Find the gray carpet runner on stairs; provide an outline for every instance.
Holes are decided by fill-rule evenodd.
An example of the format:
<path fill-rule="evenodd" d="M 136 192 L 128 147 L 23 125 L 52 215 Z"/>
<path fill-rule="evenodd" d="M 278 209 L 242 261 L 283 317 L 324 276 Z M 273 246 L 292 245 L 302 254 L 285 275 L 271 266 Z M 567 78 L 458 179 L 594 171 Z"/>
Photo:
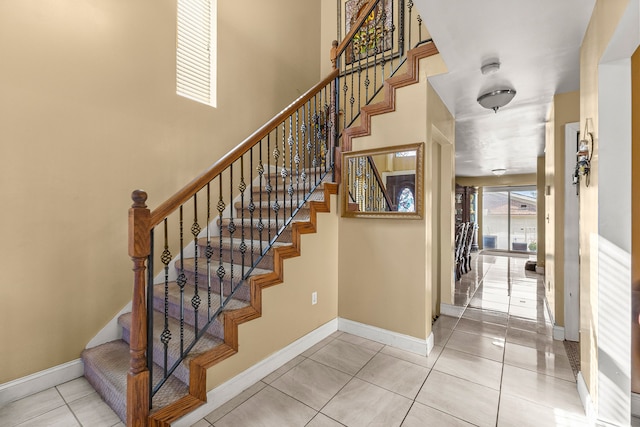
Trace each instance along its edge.
<path fill-rule="evenodd" d="M 180 313 L 184 312 L 184 330 L 185 342 L 189 342 L 195 333 L 194 326 L 197 322 L 200 328 L 207 322 L 208 312 L 214 313 L 220 305 L 219 291 L 221 282 L 216 273 L 221 257 L 226 274 L 222 281 L 223 295 L 228 295 L 231 291 L 230 272 L 237 279 L 258 257 L 267 244 L 267 240 L 275 235 L 275 231 L 284 225 L 283 217 L 285 208 L 288 216 L 292 206 L 290 197 L 281 193 L 279 199 L 286 198 L 277 218 L 266 202 L 260 203 L 255 210 L 253 220 L 247 212 L 248 200 L 242 206 L 239 202 L 234 205 L 237 211 L 234 223 L 239 230 L 244 225 L 245 240 L 249 247 L 251 238 L 255 239 L 243 257 L 239 249 L 242 239 L 235 233 L 231 239 L 227 227 L 230 219 L 226 218 L 216 222 L 216 228 L 222 225 L 222 243 L 219 235 L 211 239 L 214 255 L 211 260 L 210 278 L 207 274 L 205 253 L 206 239 L 198 239 L 199 266 L 197 270 L 199 294 L 203 301 L 197 315 L 190 302 L 195 290 L 193 285 L 196 275 L 194 258 L 185 259 L 183 263 L 177 261 L 174 266 L 178 273 L 183 272 L 187 278 L 184 294 L 184 307 L 180 307 L 180 291 L 177 283 L 173 282 L 155 284 L 153 297 L 154 317 L 153 376 L 155 385 L 163 374 L 164 348 L 159 336 L 163 329 L 165 304 L 164 297 L 168 293 L 168 307 L 169 323 L 172 331 L 180 330 Z M 122 329 L 122 339 L 106 343 L 82 352 L 82 358 L 85 368 L 85 377 L 122 420 L 126 423 L 126 383 L 130 360 L 128 343 L 131 329 L 131 313 L 126 313 L 117 320 Z M 153 398 L 151 413 L 168 405 L 188 394 L 189 362 L 192 358 L 219 345 L 224 340 L 224 328 L 220 315 L 210 326 L 191 352 Z M 232 310 L 248 306 L 250 298 L 249 284 L 243 283 L 224 309 Z M 250 275 L 264 274 L 273 270 L 273 255 L 271 250 L 259 263 Z M 171 339 L 169 343 L 167 355 L 170 367 L 179 357 L 179 339 Z M 277 240 L 274 246 L 279 247 L 291 244 L 291 224 Z M 310 217 L 309 202 L 300 207 L 294 221 L 308 221 Z M 323 201 L 323 186 L 322 185 L 310 196 L 310 200 Z M 297 207 L 298 194 L 293 195 L 293 208 Z M 258 226 L 260 213 L 263 229 L 261 233 Z M 213 291 L 209 298 L 207 290 L 210 285 Z"/>

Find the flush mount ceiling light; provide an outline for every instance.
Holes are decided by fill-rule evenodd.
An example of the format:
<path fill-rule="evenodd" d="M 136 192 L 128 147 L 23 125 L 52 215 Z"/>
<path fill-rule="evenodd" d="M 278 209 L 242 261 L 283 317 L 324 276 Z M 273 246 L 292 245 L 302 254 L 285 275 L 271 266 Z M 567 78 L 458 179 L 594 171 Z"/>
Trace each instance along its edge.
<path fill-rule="evenodd" d="M 499 169 L 492 169 L 492 173 L 497 176 L 501 176 L 505 174 L 506 173 L 506 169 L 502 168 L 497 168 Z"/>
<path fill-rule="evenodd" d="M 516 91 L 512 89 L 499 89 L 483 94 L 479 97 L 478 97 L 477 101 L 482 107 L 493 110 L 497 113 L 498 109 L 503 107 L 509 103 L 513 98 L 516 94 Z"/>
<path fill-rule="evenodd" d="M 489 62 L 484 64 L 481 68 L 481 72 L 483 75 L 487 75 L 496 73 L 500 68 L 500 64 L 497 60 L 493 60 Z"/>

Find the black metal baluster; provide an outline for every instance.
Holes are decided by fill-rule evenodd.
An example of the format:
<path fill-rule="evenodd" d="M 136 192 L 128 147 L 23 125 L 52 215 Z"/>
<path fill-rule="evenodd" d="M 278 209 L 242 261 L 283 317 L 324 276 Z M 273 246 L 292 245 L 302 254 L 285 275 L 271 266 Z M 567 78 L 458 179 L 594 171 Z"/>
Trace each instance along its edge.
<path fill-rule="evenodd" d="M 408 49 L 411 49 L 413 46 L 411 42 L 411 38 L 412 28 L 411 29 L 412 23 L 412 14 L 413 2 L 412 0 L 408 0 L 407 6 L 408 10 L 408 20 L 409 24 L 408 33 Z"/>
<path fill-rule="evenodd" d="M 287 175 L 286 162 L 286 139 L 286 120 L 282 122 L 282 165 L 280 170 L 280 174 L 283 182 L 282 185 L 283 194 L 282 201 L 285 210 L 283 213 L 283 219 L 286 212 L 286 197 L 284 196 L 286 188 L 286 179 Z M 279 233 L 280 227 L 278 220 L 278 212 L 281 207 L 279 204 L 278 199 L 277 183 L 278 179 L 276 177 L 276 200 L 274 203 L 274 210 L 276 214 L 276 222 L 276 229 L 275 234 Z"/>
<path fill-rule="evenodd" d="M 172 259 L 168 244 L 168 225 L 166 217 L 164 220 L 164 249 L 160 259 L 164 265 L 165 278 L 164 283 L 164 326 L 160 338 L 163 348 L 164 361 L 163 366 L 164 373 L 163 376 L 167 377 L 168 351 L 168 344 L 171 338 L 171 334 L 168 321 L 169 317 L 169 265 Z"/>
<path fill-rule="evenodd" d="M 194 240 L 194 267 L 195 271 L 194 280 L 194 295 L 191 300 L 191 304 L 194 311 L 194 326 L 195 334 L 197 337 L 198 331 L 198 311 L 201 301 L 198 291 L 198 278 L 199 274 L 198 267 L 198 236 L 201 230 L 197 218 L 197 193 L 193 195 L 194 207 L 194 221 L 191 230 Z"/>
<path fill-rule="evenodd" d="M 299 207 L 300 205 L 300 160 L 301 162 L 300 153 L 300 133 L 302 132 L 303 136 L 302 138 L 304 144 L 304 133 L 299 126 L 299 116 L 300 108 L 296 112 L 296 139 L 295 143 L 296 147 L 296 154 L 294 159 L 296 164 L 296 206 Z M 302 126 L 304 126 L 304 104 L 301 108 L 303 109 L 302 115 L 303 119 Z"/>
<path fill-rule="evenodd" d="M 254 193 L 253 184 L 253 146 L 250 151 L 250 157 L 249 159 L 251 167 L 249 168 L 249 172 L 250 199 L 248 208 L 250 216 L 250 239 L 251 261 L 251 267 L 255 266 L 254 251 L 254 239 L 253 235 L 254 225 L 254 213 L 255 207 L 253 197 L 253 191 Z M 261 153 L 262 150 L 262 138 L 259 142 L 259 147 Z"/>
<path fill-rule="evenodd" d="M 223 305 L 224 292 L 223 285 L 223 280 L 226 273 L 223 264 L 223 213 L 225 209 L 225 204 L 223 200 L 223 190 L 222 173 L 218 175 L 219 183 L 219 200 L 217 204 L 217 209 L 219 213 L 218 222 L 219 220 L 219 265 L 217 271 L 217 275 L 219 279 L 219 291 L 220 309 Z"/>
<path fill-rule="evenodd" d="M 418 42 L 421 42 L 422 40 L 422 19 L 420 15 L 417 15 L 418 29 Z"/>
<path fill-rule="evenodd" d="M 183 239 L 183 207 L 184 206 L 180 205 L 179 210 L 179 230 L 180 252 L 180 258 L 181 264 L 180 273 L 178 277 L 178 285 L 180 289 L 180 355 L 183 356 L 184 354 L 184 289 L 187 281 L 186 276 L 184 273 L 184 254 L 183 250 L 184 246 Z"/>
<path fill-rule="evenodd" d="M 365 54 L 366 68 L 366 69 L 364 85 L 365 87 L 365 99 L 367 104 L 370 100 L 369 95 L 369 87 L 371 82 L 369 77 L 370 61 L 370 51 L 368 48 Z"/>
<path fill-rule="evenodd" d="M 398 0 L 398 9 L 399 13 L 398 20 L 399 25 L 398 32 L 398 46 L 400 58 L 404 56 L 405 47 L 404 44 L 405 37 L 404 33 L 405 23 L 404 13 L 405 15 L 404 4 L 404 0 Z"/>
<path fill-rule="evenodd" d="M 276 232 L 277 234 L 278 224 L 278 215 L 279 205 L 277 200 L 278 198 L 278 178 L 276 177 L 274 178 L 275 184 L 275 199 L 273 205 L 269 204 L 269 209 L 272 209 L 274 212 Z M 280 155 L 280 151 L 278 147 L 279 142 L 277 134 L 277 126 L 276 128 L 276 139 L 274 143 L 275 146 L 273 154 L 275 166 L 276 172 L 278 167 L 278 162 Z M 268 238 L 270 244 L 271 240 L 271 228 L 269 229 Z M 284 142 L 284 134 L 285 132 L 283 128 L 282 132 L 283 138 Z M 271 222 L 269 225 L 271 227 Z"/>
<path fill-rule="evenodd" d="M 329 127 L 329 108 L 327 92 L 327 87 L 325 86 L 321 93 L 324 91 L 323 115 L 324 119 L 324 123 L 322 144 L 324 160 L 324 172 L 326 173 L 328 169 L 329 161 L 327 161 L 327 156 L 329 156 L 327 143 L 328 139 Z"/>
<path fill-rule="evenodd" d="M 289 184 L 287 188 L 287 192 L 289 195 L 290 213 L 289 217 L 286 216 L 286 197 L 284 202 L 285 210 L 283 214 L 283 218 L 286 222 L 288 218 L 293 216 L 293 196 L 294 192 L 293 181 L 293 148 L 294 144 L 293 127 L 293 114 L 289 118 L 289 135 L 288 139 L 289 151 L 289 170 L 288 172 Z"/>
<path fill-rule="evenodd" d="M 241 242 L 239 248 L 241 255 L 241 270 L 240 277 L 244 276 L 245 266 L 245 255 L 247 247 L 245 240 L 244 214 L 245 210 L 244 201 L 244 192 L 246 189 L 246 184 L 244 180 L 244 154 L 240 158 L 240 165 L 241 173 L 240 182 L 238 188 L 240 192 L 241 202 Z"/>
<path fill-rule="evenodd" d="M 228 298 L 234 291 L 234 241 L 233 234 L 235 233 L 236 229 L 233 212 L 234 209 L 233 204 L 233 163 L 229 164 L 229 185 L 231 204 L 229 212 L 229 223 L 228 228 L 230 239 L 230 292 Z"/>
<path fill-rule="evenodd" d="M 259 164 L 257 170 L 259 177 L 259 189 L 258 212 L 259 216 L 258 227 L 259 237 L 260 255 L 263 251 L 262 234 L 264 227 L 262 212 L 263 201 L 262 194 L 262 184 L 263 186 L 265 168 L 263 162 L 262 139 L 260 141 Z M 270 155 L 269 140 L 269 134 L 267 137 L 267 161 Z M 268 178 L 268 170 L 267 172 L 267 180 Z"/>
<path fill-rule="evenodd" d="M 207 245 L 206 249 L 207 267 L 207 321 L 211 320 L 211 294 L 212 290 L 211 275 L 211 259 L 213 255 L 213 249 L 211 243 L 211 235 L 210 230 L 211 222 L 210 213 L 211 209 L 210 196 L 210 183 L 207 183 Z"/>
<path fill-rule="evenodd" d="M 351 86 L 349 102 L 350 106 L 350 123 L 352 123 L 354 119 L 354 105 L 355 101 L 354 92 L 354 74 L 355 52 L 355 48 L 353 47 L 354 43 L 352 42 L 351 44 L 352 48 L 352 52 L 351 75 Z M 359 57 L 359 52 L 358 55 Z"/>
<path fill-rule="evenodd" d="M 313 132 L 313 125 L 311 113 L 311 99 L 307 103 L 307 118 L 308 128 L 306 132 L 306 151 L 304 157 L 305 160 L 303 176 L 303 182 L 308 182 L 309 185 L 308 190 L 309 194 L 311 191 L 312 185 L 310 177 L 309 178 L 310 173 L 311 159 L 310 159 L 312 147 L 311 140 L 311 136 Z M 307 192 L 307 190 L 304 191 Z"/>
<path fill-rule="evenodd" d="M 342 102 L 343 108 L 343 132 L 347 127 L 347 114 L 346 110 L 347 100 L 347 93 L 348 89 L 346 73 L 346 49 L 343 55 L 344 59 L 342 60 L 343 64 L 343 71 L 339 74 L 343 76 L 343 85 L 342 89 L 343 93 L 343 104 Z M 315 105 L 315 111 L 317 114 L 317 105 Z M 314 97 L 314 103 L 315 101 L 315 95 Z"/>
<path fill-rule="evenodd" d="M 267 180 L 265 190 L 267 193 L 267 229 L 268 241 L 271 242 L 271 193 L 273 189 L 271 183 L 271 177 L 272 171 L 270 166 L 271 164 L 270 158 L 272 154 L 270 148 L 270 133 L 267 138 L 267 159 L 269 159 L 267 166 Z M 277 169 L 277 156 L 279 153 L 277 146 L 278 136 L 278 126 L 276 126 L 275 133 L 275 141 L 276 141 L 274 150 L 273 155 L 275 159 L 276 167 Z M 262 241 L 263 241 L 262 235 L 262 231 L 260 231 L 261 247 L 261 255 L 265 254 L 263 247 Z M 277 192 L 277 179 L 275 183 L 276 187 Z M 262 215 L 262 209 L 261 212 Z"/>

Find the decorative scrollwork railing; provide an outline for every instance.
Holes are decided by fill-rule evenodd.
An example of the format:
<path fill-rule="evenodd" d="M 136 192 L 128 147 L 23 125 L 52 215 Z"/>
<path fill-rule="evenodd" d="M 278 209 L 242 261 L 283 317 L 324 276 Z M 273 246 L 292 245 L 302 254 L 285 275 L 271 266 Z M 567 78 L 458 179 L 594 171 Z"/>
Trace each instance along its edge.
<path fill-rule="evenodd" d="M 371 156 L 350 157 L 347 167 L 347 180 L 346 187 L 350 192 L 350 197 L 351 201 L 354 205 L 353 210 L 357 204 L 357 210 L 361 212 L 380 212 L 394 210 L 394 205 L 385 187 L 381 176 Z"/>
<path fill-rule="evenodd" d="M 232 308 L 242 292 L 246 292 L 248 277 L 260 272 L 271 249 L 287 231 L 289 225 L 322 182 L 334 172 L 335 154 L 341 132 L 355 121 L 362 106 L 372 102 L 387 78 L 400 68 L 412 39 L 421 39 L 421 20 L 419 15 L 412 26 L 413 1 L 371 0 L 362 8 L 342 43 L 335 42 L 330 54 L 335 70 L 190 183 L 151 212 L 146 206 L 147 194 L 139 190 L 133 193 L 134 204 L 129 212 L 129 252 L 134 264 L 134 284 L 132 305 L 130 347 L 131 357 L 127 389 L 127 420 L 130 425 L 145 425 L 155 398 L 173 376 L 184 375 L 184 360 L 194 351 L 201 351 L 210 335 L 215 336 L 216 321 L 223 310 Z"/>

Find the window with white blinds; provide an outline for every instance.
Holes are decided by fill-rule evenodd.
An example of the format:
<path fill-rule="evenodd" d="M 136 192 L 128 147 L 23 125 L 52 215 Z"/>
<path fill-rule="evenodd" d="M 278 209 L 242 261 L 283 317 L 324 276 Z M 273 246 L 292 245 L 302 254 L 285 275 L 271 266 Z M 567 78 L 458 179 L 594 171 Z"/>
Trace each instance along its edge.
<path fill-rule="evenodd" d="M 215 22 L 216 0 L 178 0 L 177 23 L 177 94 L 211 106 L 215 106 L 215 78 L 216 74 L 215 59 L 216 35 Z"/>

